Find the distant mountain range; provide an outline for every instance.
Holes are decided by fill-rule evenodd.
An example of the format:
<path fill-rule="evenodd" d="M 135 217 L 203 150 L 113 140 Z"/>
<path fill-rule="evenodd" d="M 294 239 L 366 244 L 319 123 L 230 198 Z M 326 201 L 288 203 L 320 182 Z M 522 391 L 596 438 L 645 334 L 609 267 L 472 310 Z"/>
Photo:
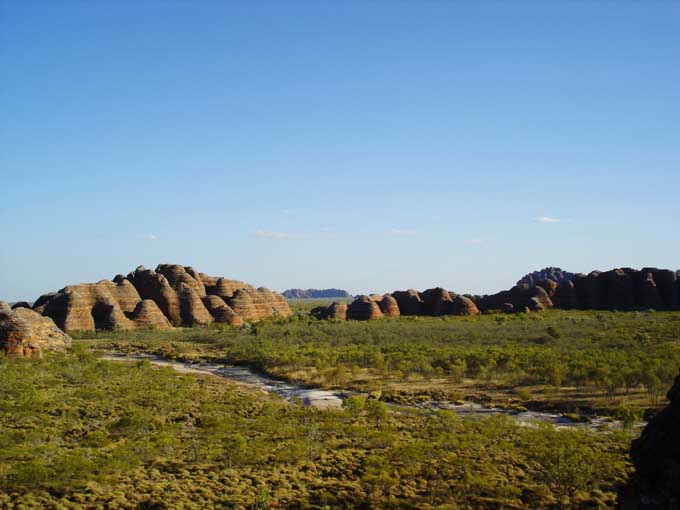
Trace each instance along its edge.
<path fill-rule="evenodd" d="M 312 299 L 335 298 L 352 298 L 351 294 L 344 290 L 331 288 L 332 289 L 290 289 L 286 290 L 281 294 L 288 299 Z"/>

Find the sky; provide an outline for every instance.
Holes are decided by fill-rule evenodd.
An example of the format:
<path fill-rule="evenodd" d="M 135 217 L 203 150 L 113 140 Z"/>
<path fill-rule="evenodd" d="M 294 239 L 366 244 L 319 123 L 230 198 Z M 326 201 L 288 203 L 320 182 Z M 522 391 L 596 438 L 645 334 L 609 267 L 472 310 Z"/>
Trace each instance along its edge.
<path fill-rule="evenodd" d="M 29 300 L 72 283 L 95 281 L 161 262 L 186 264 L 212 275 L 221 275 L 276 289 L 337 287 L 360 293 L 441 286 L 456 292 L 487 293 L 509 288 L 526 273 L 551 265 L 579 273 L 621 267 L 680 267 L 680 1 L 666 1 L 358 1 L 75 1 L 0 0 L 0 300 Z"/>

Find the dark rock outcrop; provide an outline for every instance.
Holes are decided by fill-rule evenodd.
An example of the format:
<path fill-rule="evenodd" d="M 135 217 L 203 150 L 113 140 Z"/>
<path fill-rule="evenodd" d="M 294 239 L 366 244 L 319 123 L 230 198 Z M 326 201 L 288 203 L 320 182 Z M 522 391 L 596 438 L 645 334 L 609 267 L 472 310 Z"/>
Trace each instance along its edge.
<path fill-rule="evenodd" d="M 421 309 L 423 314 L 432 316 L 451 315 L 453 312 L 453 300 L 449 292 L 440 287 L 428 289 L 420 294 L 423 304 Z"/>
<path fill-rule="evenodd" d="M 574 274 L 556 267 L 548 267 L 539 271 L 535 271 L 526 275 L 517 282 L 517 285 L 521 285 L 525 284 L 531 287 L 540 284 L 541 281 L 546 280 L 550 280 L 556 283 L 558 286 L 573 280 L 576 275 Z"/>
<path fill-rule="evenodd" d="M 71 338 L 57 327 L 51 318 L 43 316 L 29 308 L 20 307 L 12 311 L 6 304 L 0 305 L 0 352 L 10 355 L 17 355 L 27 357 L 41 356 L 43 350 L 62 350 L 71 344 Z"/>
<path fill-rule="evenodd" d="M 502 303 L 500 307 L 500 310 L 505 313 L 512 313 L 515 309 L 514 305 L 511 303 L 509 303 L 505 302 L 507 303 Z"/>
<path fill-rule="evenodd" d="M 472 316 L 477 315 L 480 313 L 477 307 L 473 301 L 469 297 L 458 295 L 453 298 L 453 309 L 452 311 L 453 315 L 468 316 Z"/>
<path fill-rule="evenodd" d="M 554 297 L 559 286 L 557 282 L 551 279 L 542 279 L 535 285 L 542 288 L 546 293 L 551 300 Z"/>
<path fill-rule="evenodd" d="M 15 303 L 14 303 L 11 308 L 13 309 L 22 308 L 32 309 L 32 307 L 28 302 L 24 301 L 20 301 Z"/>
<path fill-rule="evenodd" d="M 572 281 L 568 281 L 557 288 L 552 299 L 556 308 L 569 309 L 573 309 L 578 308 L 578 300 L 574 284 Z"/>
<path fill-rule="evenodd" d="M 397 301 L 401 315 L 411 316 L 412 315 L 422 315 L 423 302 L 418 292 L 414 289 L 410 289 L 405 291 L 394 291 L 391 296 Z"/>
<path fill-rule="evenodd" d="M 680 510 L 680 376 L 678 376 L 668 394 L 669 405 L 653 418 L 644 429 L 639 439 L 633 441 L 631 449 L 631 457 L 635 470 L 630 483 L 621 496 L 621 510 Z"/>
<path fill-rule="evenodd" d="M 508 305 L 512 305 L 513 311 L 522 311 L 526 308 L 530 311 L 539 311 L 553 307 L 552 301 L 543 287 L 539 286 L 529 287 L 528 283 L 515 286 L 509 290 L 500 292 L 496 294 L 487 296 L 475 297 L 475 305 L 482 311 L 508 309 Z"/>

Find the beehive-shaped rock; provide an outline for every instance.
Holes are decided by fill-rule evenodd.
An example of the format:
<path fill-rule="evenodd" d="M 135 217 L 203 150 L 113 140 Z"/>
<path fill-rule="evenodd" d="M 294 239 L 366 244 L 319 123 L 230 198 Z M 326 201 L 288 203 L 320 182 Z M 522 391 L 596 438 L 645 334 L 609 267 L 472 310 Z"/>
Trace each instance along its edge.
<path fill-rule="evenodd" d="M 105 281 L 100 283 L 107 286 L 108 290 L 113 298 L 117 301 L 122 311 L 126 313 L 133 313 L 141 299 L 140 295 L 130 281 L 129 281 L 122 275 L 117 275 L 112 282 Z"/>
<path fill-rule="evenodd" d="M 400 312 L 398 304 L 395 298 L 388 294 L 385 294 L 379 302 L 378 304 L 381 312 L 385 317 L 396 317 L 400 315 Z"/>
<path fill-rule="evenodd" d="M 44 315 L 52 318 L 56 325 L 64 331 L 90 331 L 95 329 L 95 323 L 92 314 L 92 309 L 91 302 L 76 291 L 72 290 L 68 290 L 59 293 L 45 305 Z"/>
<path fill-rule="evenodd" d="M 646 272 L 638 285 L 639 290 L 638 305 L 644 308 L 649 308 L 656 309 L 663 306 L 663 301 L 658 290 L 656 283 L 651 272 Z"/>
<path fill-rule="evenodd" d="M 347 319 L 354 320 L 372 320 L 384 317 L 377 303 L 368 296 L 360 296 L 352 302 L 348 307 L 347 312 Z"/>
<path fill-rule="evenodd" d="M 557 282 L 551 279 L 543 279 L 538 281 L 537 285 L 545 290 L 549 298 L 553 298 L 559 286 Z"/>
<path fill-rule="evenodd" d="M 346 320 L 347 316 L 348 304 L 335 301 L 328 308 L 327 315 L 326 315 L 328 319 L 341 320 Z"/>
<path fill-rule="evenodd" d="M 579 307 L 579 304 L 573 281 L 567 281 L 558 287 L 552 300 L 557 308 L 568 309 L 575 309 Z"/>
<path fill-rule="evenodd" d="M 43 316 L 30 309 L 22 308 L 11 310 L 4 306 L 0 306 L 0 351 L 6 354 L 23 356 L 27 357 L 40 356 L 43 350 L 62 350 L 71 344 L 71 338 L 57 327 L 51 318 Z"/>
<path fill-rule="evenodd" d="M 465 296 L 460 295 L 456 295 L 453 299 L 453 304 L 452 306 L 454 315 L 468 316 L 472 316 L 477 315 L 480 313 L 477 307 L 473 301 L 469 298 Z"/>
<path fill-rule="evenodd" d="M 453 301 L 449 293 L 444 289 L 438 286 L 437 288 L 425 290 L 421 295 L 424 304 L 422 308 L 424 314 L 434 316 L 449 315 L 453 313 Z"/>
<path fill-rule="evenodd" d="M 127 329 L 151 326 L 164 329 L 168 327 L 149 303 L 142 304 L 142 300 L 151 300 L 171 324 L 206 325 L 215 319 L 234 325 L 242 324 L 243 319 L 256 321 L 272 317 L 287 317 L 292 313 L 287 301 L 279 294 L 262 287 L 258 289 L 241 281 L 207 276 L 191 267 L 174 264 L 159 264 L 155 272 L 140 266 L 126 277 L 118 274 L 112 281 L 106 280 L 91 284 L 71 285 L 56 293 L 45 294 L 36 301 L 34 310 L 50 317 L 65 331 L 103 329 Z M 208 310 L 201 299 L 212 295 L 221 301 Z M 228 305 L 233 302 L 235 309 Z"/>
<path fill-rule="evenodd" d="M 127 278 L 134 286 L 142 299 L 150 299 L 154 301 L 171 323 L 180 323 L 181 319 L 180 302 L 176 292 L 171 286 L 169 282 L 165 276 L 140 266 L 133 272 L 128 274 Z"/>
<path fill-rule="evenodd" d="M 420 315 L 423 313 L 422 308 L 423 302 L 418 292 L 412 288 L 406 291 L 393 291 L 392 296 L 397 301 L 401 316 L 402 315 Z"/>
<path fill-rule="evenodd" d="M 237 280 L 232 280 L 224 278 L 216 278 L 212 284 L 213 279 L 209 279 L 207 284 L 205 283 L 207 294 L 220 296 L 224 300 L 232 297 L 237 290 L 245 289 L 249 286 L 245 283 Z M 202 280 L 206 281 L 206 277 Z"/>
<path fill-rule="evenodd" d="M 172 329 L 172 326 L 168 320 L 153 300 L 146 299 L 139 302 L 132 314 L 132 319 L 136 327 L 142 329 L 152 329 L 165 330 Z"/>
<path fill-rule="evenodd" d="M 240 289 L 234 292 L 233 297 L 226 299 L 227 303 L 238 316 L 245 320 L 258 320 L 258 312 L 249 293 L 244 289 Z"/>
<path fill-rule="evenodd" d="M 213 317 L 206 308 L 195 289 L 182 281 L 179 285 L 178 295 L 180 304 L 182 324 L 188 326 L 204 326 L 213 322 Z"/>

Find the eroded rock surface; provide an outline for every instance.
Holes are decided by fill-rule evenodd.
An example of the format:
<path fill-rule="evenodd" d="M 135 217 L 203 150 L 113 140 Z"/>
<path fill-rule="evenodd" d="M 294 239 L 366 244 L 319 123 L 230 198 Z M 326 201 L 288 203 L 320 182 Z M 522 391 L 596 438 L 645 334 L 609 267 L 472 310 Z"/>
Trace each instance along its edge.
<path fill-rule="evenodd" d="M 629 268 L 618 268 L 606 272 L 594 271 L 588 274 L 575 274 L 560 282 L 546 278 L 536 281 L 525 277 L 512 289 L 491 295 L 474 297 L 475 302 L 481 311 L 507 308 L 506 303 L 512 304 L 515 312 L 525 307 L 536 312 L 554 306 L 563 309 L 592 309 L 615 310 L 650 309 L 667 310 L 680 309 L 680 279 L 677 271 L 652 268 L 637 270 Z"/>
<path fill-rule="evenodd" d="M 347 309 L 347 319 L 354 320 L 372 320 L 382 318 L 383 316 L 378 304 L 368 296 L 360 296 L 350 304 Z"/>
<path fill-rule="evenodd" d="M 246 320 L 255 321 L 273 317 L 285 317 L 291 314 L 287 301 L 279 294 L 262 287 L 257 289 L 243 282 L 205 275 L 188 266 L 173 264 L 160 264 L 154 271 L 140 266 L 126 276 L 117 275 L 111 280 L 68 286 L 55 293 L 44 294 L 37 299 L 34 305 L 34 311 L 52 318 L 59 328 L 65 331 L 89 331 L 97 329 L 118 330 L 141 328 L 168 329 L 174 325 L 191 326 L 206 326 L 214 321 L 239 326 Z"/>
<path fill-rule="evenodd" d="M 27 357 L 40 356 L 43 350 L 62 350 L 71 344 L 71 338 L 57 327 L 51 318 L 43 316 L 29 308 L 19 307 L 12 311 L 6 303 L 0 303 L 0 352 L 10 355 L 17 355 Z"/>

